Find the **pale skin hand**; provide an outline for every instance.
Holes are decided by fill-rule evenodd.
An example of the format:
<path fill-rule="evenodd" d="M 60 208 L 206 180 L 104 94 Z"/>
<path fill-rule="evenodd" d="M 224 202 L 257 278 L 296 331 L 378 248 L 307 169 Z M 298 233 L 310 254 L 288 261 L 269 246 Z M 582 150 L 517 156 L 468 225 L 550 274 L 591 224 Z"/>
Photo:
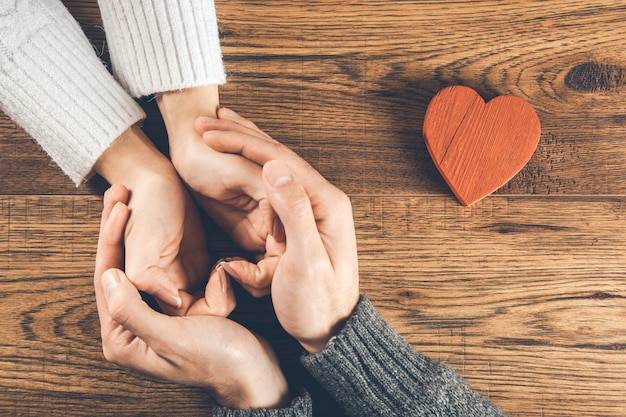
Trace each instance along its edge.
<path fill-rule="evenodd" d="M 200 133 L 194 129 L 194 123 L 199 116 L 215 116 L 219 105 L 219 98 L 217 86 L 203 86 L 160 94 L 156 99 L 167 129 L 172 162 L 180 176 L 192 191 L 195 199 L 200 205 L 231 237 L 242 249 L 255 253 L 263 253 L 267 232 L 264 218 L 273 215 L 265 201 L 265 191 L 261 181 L 261 167 L 241 156 L 219 153 L 204 144 Z"/>
<path fill-rule="evenodd" d="M 143 302 L 137 290 L 122 271 L 124 254 L 122 239 L 123 229 L 130 213 L 123 201 L 115 201 L 109 193 L 105 198 L 96 262 L 94 281 L 104 354 L 108 360 L 163 380 L 202 387 L 208 390 L 221 405 L 237 408 L 275 408 L 285 406 L 289 403 L 288 386 L 272 350 L 265 341 L 238 324 L 225 318 L 234 307 L 234 294 L 223 281 L 223 270 L 214 270 L 207 285 L 206 296 L 197 302 L 202 304 L 206 315 L 198 316 L 174 317 L 158 313 Z"/>
<path fill-rule="evenodd" d="M 196 232 L 203 227 L 194 205 L 170 162 L 159 152 L 138 127 L 134 126 L 125 131 L 101 156 L 93 168 L 110 183 L 122 184 L 126 187 L 113 187 L 109 192 L 118 200 L 129 199 L 130 218 L 125 232 L 126 256 L 126 270 L 130 278 L 138 288 L 156 297 L 163 310 L 171 314 L 182 315 L 186 313 L 194 300 L 192 293 L 200 289 L 209 272 L 209 258 L 204 234 Z"/>
<path fill-rule="evenodd" d="M 280 221 L 272 226 L 273 233 L 267 240 L 267 258 L 273 259 L 275 271 L 272 279 L 259 279 L 256 265 L 242 261 L 235 261 L 224 264 L 224 269 L 244 286 L 262 292 L 271 287 L 272 300 L 278 319 L 285 330 L 299 341 L 306 350 L 313 353 L 321 351 L 332 337 L 338 333 L 356 306 L 359 296 L 357 247 L 350 201 L 346 195 L 327 181 L 299 156 L 264 133 L 251 122 L 226 109 L 219 109 L 219 119 L 203 118 L 197 122 L 204 131 L 203 140 L 216 151 L 239 154 L 263 166 L 263 180 L 268 198 Z"/>

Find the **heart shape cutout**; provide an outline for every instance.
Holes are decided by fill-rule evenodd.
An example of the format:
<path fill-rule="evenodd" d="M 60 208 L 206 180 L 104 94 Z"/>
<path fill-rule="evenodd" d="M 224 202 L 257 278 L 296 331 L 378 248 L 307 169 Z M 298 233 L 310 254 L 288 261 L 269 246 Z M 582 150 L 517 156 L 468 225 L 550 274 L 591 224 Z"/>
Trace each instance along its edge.
<path fill-rule="evenodd" d="M 459 86 L 452 86 L 442 89 L 431 101 L 426 112 L 423 127 L 423 135 L 429 152 L 437 168 L 463 206 L 468 206 L 492 193 L 505 184 L 519 172 L 530 159 L 538 144 L 541 132 L 540 120 L 531 105 L 523 99 L 512 95 L 499 96 L 486 103 L 479 94 L 469 87 Z"/>

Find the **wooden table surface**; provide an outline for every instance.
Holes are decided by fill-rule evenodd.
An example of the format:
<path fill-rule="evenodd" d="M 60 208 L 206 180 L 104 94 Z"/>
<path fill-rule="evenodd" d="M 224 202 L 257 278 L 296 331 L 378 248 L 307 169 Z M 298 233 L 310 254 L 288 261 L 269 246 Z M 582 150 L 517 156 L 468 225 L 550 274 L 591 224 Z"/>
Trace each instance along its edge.
<path fill-rule="evenodd" d="M 626 8 L 623 1 L 286 1 L 217 0 L 217 8 L 229 83 L 221 89 L 221 100 L 294 149 L 352 198 L 357 229 L 362 289 L 394 327 L 419 350 L 452 366 L 478 391 L 513 416 L 623 416 L 626 412 L 626 54 L 625 50 Z M 2 114 L 0 126 L 0 415 L 36 416 L 95 415 L 207 415 L 209 401 L 203 391 L 154 381 L 104 362 L 91 280 L 104 181 L 96 179 L 77 189 L 23 131 Z M 432 164 L 420 133 L 427 104 L 438 90 L 453 83 L 472 87 L 487 99 L 503 94 L 521 95 L 537 110 L 543 126 L 540 143 L 528 165 L 504 188 L 468 209 L 460 206 Z M 274 328 L 265 300 L 254 302 L 242 296 L 241 320 L 274 334 L 290 375 L 299 379 L 293 345 Z M 107 52 L 96 0 L 65 2 L 99 52 Z M 158 144 L 166 140 L 152 101 L 144 100 L 149 117 L 145 128 Z M 231 247 L 217 230 L 213 238 L 216 257 Z M 318 391 L 319 415 L 332 415 L 333 405 Z"/>

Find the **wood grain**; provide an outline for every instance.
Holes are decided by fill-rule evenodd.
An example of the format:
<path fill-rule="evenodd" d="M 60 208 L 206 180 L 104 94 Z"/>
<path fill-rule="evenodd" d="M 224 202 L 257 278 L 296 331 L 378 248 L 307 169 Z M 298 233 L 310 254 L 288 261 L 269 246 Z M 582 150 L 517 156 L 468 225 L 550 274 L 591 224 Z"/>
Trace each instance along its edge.
<path fill-rule="evenodd" d="M 309 2 L 216 0 L 229 83 L 221 88 L 221 102 L 250 118 L 269 133 L 295 149 L 353 199 L 363 288 L 385 317 L 420 351 L 451 364 L 478 390 L 512 416 L 622 416 L 626 407 L 626 287 L 624 283 L 626 243 L 626 148 L 622 145 L 626 125 L 624 27 L 626 8 L 621 1 L 493 1 L 451 2 L 318 0 Z M 0 415 L 207 415 L 209 398 L 201 391 L 155 381 L 106 363 L 102 357 L 91 280 L 103 183 L 96 180 L 77 189 L 25 133 L 5 116 L 0 116 Z M 537 110 L 543 128 L 539 146 L 528 165 L 506 186 L 468 209 L 459 205 L 431 161 L 420 133 L 426 106 L 437 91 L 450 84 L 468 85 L 488 100 L 503 93 L 521 96 Z M 239 295 L 248 309 L 236 313 L 237 319 L 273 334 L 291 379 L 300 380 L 292 343 L 274 327 L 267 304 Z M 66 4 L 79 21 L 99 54 L 106 60 L 106 44 L 95 0 L 66 0 Z M 165 152 L 165 136 L 153 100 L 141 101 L 149 115 L 145 128 Z M 319 415 L 334 415 L 333 405 L 318 391 Z M 231 249 L 218 231 L 211 238 L 217 255 Z"/>
<path fill-rule="evenodd" d="M 485 199 L 469 209 L 460 208 L 454 201 L 419 196 L 396 198 L 378 196 L 353 198 L 357 223 L 363 286 L 366 293 L 372 294 L 386 317 L 420 350 L 451 364 L 477 388 L 512 415 L 621 415 L 626 384 L 621 379 L 626 367 L 624 338 L 626 326 L 621 318 L 626 311 L 626 287 L 623 281 L 625 255 L 624 198 L 551 198 L 502 197 Z"/>

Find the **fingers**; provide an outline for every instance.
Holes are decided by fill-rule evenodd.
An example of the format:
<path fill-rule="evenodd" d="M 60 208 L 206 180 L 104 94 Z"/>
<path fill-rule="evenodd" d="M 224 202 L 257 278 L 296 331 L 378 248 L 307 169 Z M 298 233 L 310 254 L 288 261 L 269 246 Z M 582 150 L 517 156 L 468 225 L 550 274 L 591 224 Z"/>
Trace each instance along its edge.
<path fill-rule="evenodd" d="M 155 297 L 161 308 L 167 315 L 180 315 L 184 314 L 183 306 L 188 306 L 192 297 L 187 295 L 184 301 L 182 297 L 186 295 L 184 291 L 179 290 L 174 283 L 179 276 L 184 276 L 184 272 L 181 267 L 171 267 L 167 270 L 162 267 L 155 265 L 151 265 L 140 274 L 133 275 L 133 280 L 141 290 Z"/>
<path fill-rule="evenodd" d="M 205 211 L 223 230 L 227 231 L 233 241 L 238 244 L 241 249 L 250 252 L 263 252 L 267 235 L 265 225 L 257 223 L 254 211 L 250 214 L 233 209 L 233 207 L 217 201 L 210 201 L 198 199 L 201 206 Z"/>
<path fill-rule="evenodd" d="M 129 193 L 126 187 L 120 184 L 113 184 L 110 188 L 105 191 L 103 201 L 103 205 L 102 220 L 109 218 L 111 211 L 117 201 L 128 205 Z"/>
<path fill-rule="evenodd" d="M 201 134 L 210 129 L 214 122 L 218 119 L 226 123 L 220 124 L 223 126 L 230 126 L 228 130 L 235 128 L 235 129 L 245 131 L 249 134 L 254 135 L 267 140 L 272 141 L 272 138 L 260 129 L 251 121 L 241 116 L 234 111 L 226 108 L 219 108 L 217 114 L 217 119 L 209 117 L 200 117 L 196 120 L 195 125 L 196 131 Z"/>
<path fill-rule="evenodd" d="M 101 222 L 100 236 L 98 242 L 94 280 L 97 307 L 100 321 L 103 344 L 103 351 L 107 360 L 142 370 L 144 365 L 132 361 L 133 354 L 125 350 L 124 343 L 132 339 L 132 335 L 127 334 L 121 329 L 118 320 L 125 323 L 129 317 L 136 313 L 126 310 L 140 304 L 151 312 L 157 314 L 142 301 L 140 295 L 119 269 L 124 266 L 123 231 L 129 215 L 128 207 L 121 201 L 127 200 L 124 195 L 125 188 L 116 187 L 106 195 Z M 116 290 L 123 287 L 123 293 Z M 119 190 L 123 194 L 116 194 Z M 134 349 L 138 349 L 135 343 Z"/>
<path fill-rule="evenodd" d="M 258 128 L 255 124 L 240 116 L 232 110 L 221 109 L 218 113 L 218 119 L 201 117 L 196 121 L 196 129 L 203 135 L 203 139 L 210 147 L 219 152 L 240 154 L 260 165 L 264 165 L 269 159 L 278 159 L 294 153 L 280 144 Z M 247 146 L 246 142 L 255 138 L 254 146 Z"/>
<path fill-rule="evenodd" d="M 277 214 L 284 229 L 285 237 L 289 250 L 293 251 L 296 257 L 303 256 L 299 259 L 311 259 L 311 255 L 326 256 L 326 251 L 319 234 L 310 200 L 303 186 L 294 176 L 286 163 L 280 160 L 273 160 L 264 165 L 263 176 L 266 186 L 269 201 Z"/>
<path fill-rule="evenodd" d="M 236 308 L 236 301 L 234 291 L 230 283 L 230 279 L 227 275 L 223 268 L 224 261 L 220 261 L 212 271 L 205 289 L 204 297 L 197 300 L 188 310 L 187 315 L 209 315 L 226 317 Z"/>
<path fill-rule="evenodd" d="M 124 264 L 124 259 L 123 236 L 125 226 L 129 216 L 129 211 L 127 206 L 122 202 L 116 201 L 108 196 L 105 200 L 102 216 L 96 258 L 95 275 L 96 279 L 106 270 L 112 268 L 122 268 Z"/>
<path fill-rule="evenodd" d="M 264 198 L 258 202 L 259 210 L 261 214 L 262 220 L 265 227 L 267 236 L 272 236 L 276 242 L 280 244 L 285 242 L 284 230 L 281 223 L 279 218 L 276 214 L 268 199 Z"/>
<path fill-rule="evenodd" d="M 223 270 L 236 280 L 244 289 L 254 297 L 262 297 L 268 295 L 270 292 L 272 279 L 278 263 L 280 259 L 279 257 L 267 257 L 255 264 L 243 259 L 234 260 L 223 264 Z"/>
<path fill-rule="evenodd" d="M 328 194 L 320 194 L 317 190 L 335 188 L 303 159 L 289 148 L 274 140 L 254 126 L 251 122 L 244 126 L 244 119 L 237 115 L 230 118 L 231 111 L 224 111 L 228 116 L 218 119 L 200 118 L 197 123 L 197 128 L 202 129 L 204 142 L 215 151 L 226 153 L 238 154 L 260 165 L 265 165 L 269 160 L 280 159 L 286 161 L 297 178 L 306 179 L 302 184 L 315 205 L 319 203 L 318 199 L 324 199 Z M 330 202 L 324 200 L 323 207 Z"/>
<path fill-rule="evenodd" d="M 111 332 L 115 325 L 109 314 L 101 287 L 101 279 L 104 272 L 112 268 L 122 268 L 124 264 L 123 234 L 125 225 L 128 219 L 129 213 L 127 206 L 121 202 L 116 202 L 108 193 L 104 200 L 104 207 L 102 215 L 101 224 L 96 256 L 96 262 L 94 276 L 94 284 L 96 296 L 96 302 L 100 320 L 103 335 Z"/>
<path fill-rule="evenodd" d="M 145 303 L 136 289 L 120 269 L 109 269 L 103 273 L 96 287 L 96 296 L 102 301 L 98 308 L 102 326 L 101 330 L 104 356 L 108 361 L 159 377 L 158 369 L 164 361 L 151 347 L 156 346 L 162 349 L 167 345 L 166 337 L 176 330 L 170 328 L 169 317 L 156 312 Z"/>

